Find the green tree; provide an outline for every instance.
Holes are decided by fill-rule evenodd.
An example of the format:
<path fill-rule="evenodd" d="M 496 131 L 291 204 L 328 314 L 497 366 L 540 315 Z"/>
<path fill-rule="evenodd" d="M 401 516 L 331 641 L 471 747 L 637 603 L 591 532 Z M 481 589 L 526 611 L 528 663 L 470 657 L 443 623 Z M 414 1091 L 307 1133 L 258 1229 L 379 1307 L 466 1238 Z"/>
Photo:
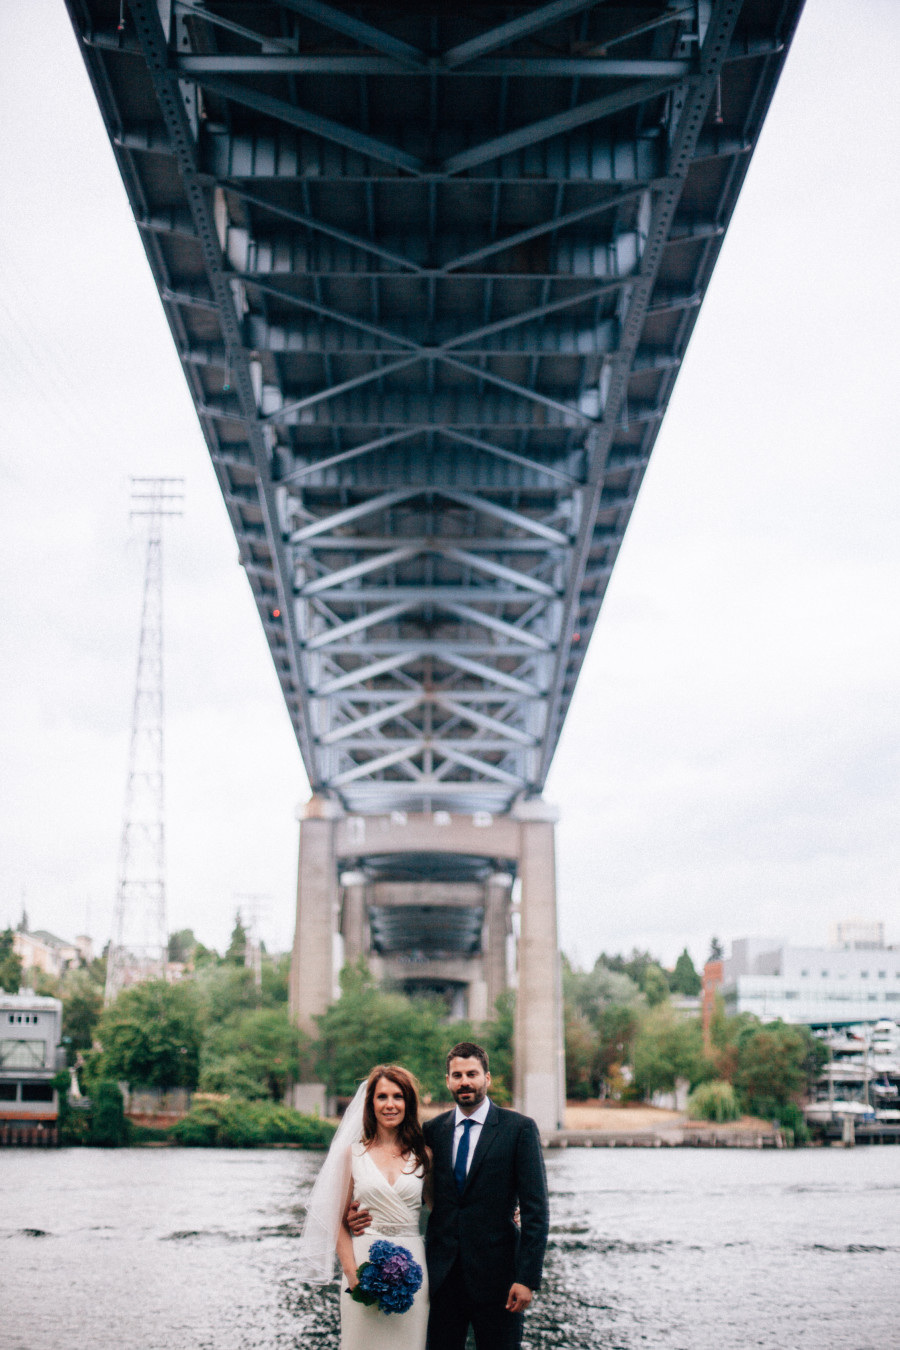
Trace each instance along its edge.
<path fill-rule="evenodd" d="M 11 928 L 7 928 L 0 933 L 0 989 L 8 993 L 17 993 L 20 987 L 22 979 L 22 965 L 21 958 L 14 952 L 14 933 Z"/>
<path fill-rule="evenodd" d="M 499 1105 L 508 1105 L 512 1102 L 514 1021 L 515 1013 L 515 991 L 508 989 L 499 995 L 495 1002 L 495 1018 L 480 1026 L 475 1033 L 476 1042 L 482 1044 L 488 1054 L 492 1080 L 491 1097 Z M 445 1052 L 452 1046 L 447 1034 L 449 1029 L 445 1029 Z M 453 1041 L 460 1039 L 456 1036 L 454 1027 Z M 440 1068 L 442 1073 L 444 1061 L 442 1057 Z M 444 1092 L 443 1080 L 440 1091 Z"/>
<path fill-rule="evenodd" d="M 637 948 L 633 948 L 630 956 L 601 954 L 597 965 L 603 965 L 609 970 L 628 975 L 639 987 L 643 986 L 644 975 L 650 966 L 658 966 L 660 962 L 648 951 L 641 951 Z"/>
<path fill-rule="evenodd" d="M 703 1056 L 701 1028 L 698 1019 L 686 1019 L 678 1015 L 668 1003 L 663 1003 L 645 1013 L 636 1036 L 633 1048 L 633 1071 L 635 1088 L 647 1099 L 657 1092 L 673 1091 L 678 1079 L 685 1079 L 693 1085 L 709 1075 L 709 1070 Z"/>
<path fill-rule="evenodd" d="M 445 1091 L 444 1056 L 449 1045 L 442 1003 L 413 999 L 378 988 L 364 960 L 355 964 L 345 966 L 340 977 L 341 997 L 317 1018 L 319 1033 L 316 1049 L 317 1069 L 331 1092 L 349 1096 L 373 1066 L 380 1062 L 398 1062 L 417 1075 L 424 1091 L 438 1095 Z"/>
<path fill-rule="evenodd" d="M 634 948 L 629 956 L 601 954 L 595 966 L 595 971 L 602 970 L 626 977 L 645 995 L 651 1006 L 662 1001 L 669 993 L 669 980 L 659 961 L 648 951 L 644 951 Z M 628 1000 L 623 998 L 618 1000 L 624 1002 Z"/>
<path fill-rule="evenodd" d="M 213 1026 L 225 1021 L 237 1011 L 255 1009 L 261 1005 L 261 992 L 256 986 L 252 968 L 224 962 L 204 966 L 196 971 L 190 982 L 196 993 L 202 1012 L 205 1025 Z"/>
<path fill-rule="evenodd" d="M 211 1028 L 203 1044 L 199 1085 L 203 1091 L 231 1094 L 251 1100 L 268 1098 L 277 1102 L 282 1100 L 289 1080 L 296 1080 L 309 1062 L 311 1039 L 291 1021 L 285 1008 L 263 1008 L 237 1011 L 226 1021 Z"/>
<path fill-rule="evenodd" d="M 564 955 L 562 959 L 564 1000 L 574 1010 L 583 1014 L 596 1023 L 603 1008 L 613 1004 L 626 1005 L 640 1000 L 640 991 L 638 983 L 623 971 L 615 970 L 606 965 L 603 957 L 599 958 L 591 971 L 586 972 L 575 969 Z"/>
<path fill-rule="evenodd" d="M 727 1081 L 715 1080 L 700 1084 L 691 1094 L 688 1104 L 689 1118 L 724 1122 L 738 1119 L 740 1115 L 740 1106 L 732 1085 Z"/>
<path fill-rule="evenodd" d="M 117 1082 L 113 1079 L 106 1078 L 98 1081 L 92 1092 L 90 1121 L 88 1143 L 96 1147 L 118 1147 L 128 1142 L 128 1123 L 125 1117 L 122 1095 Z"/>
<path fill-rule="evenodd" d="M 194 952 L 198 945 L 193 929 L 185 927 L 170 934 L 168 940 L 168 961 L 187 965 L 193 960 Z"/>
<path fill-rule="evenodd" d="M 668 999 L 670 990 L 669 982 L 665 973 L 659 965 L 654 963 L 648 966 L 644 972 L 641 986 L 649 1007 L 655 1007 Z"/>
<path fill-rule="evenodd" d="M 287 1007 L 291 956 L 290 952 L 269 957 L 264 951 L 261 964 L 261 1006 L 272 1007 L 283 1005 Z"/>
<path fill-rule="evenodd" d="M 672 991 L 687 996 L 696 996 L 701 992 L 702 982 L 686 946 L 676 961 L 670 984 Z"/>
<path fill-rule="evenodd" d="M 815 1041 L 808 1028 L 778 1021 L 768 1024 L 745 1025 L 741 1030 L 737 1046 L 737 1061 L 733 1082 L 749 1112 L 767 1118 L 780 1118 L 784 1108 L 796 1102 L 806 1088 L 811 1065 L 816 1059 Z"/>
<path fill-rule="evenodd" d="M 99 1019 L 97 1035 L 102 1045 L 102 1074 L 113 1079 L 125 1080 L 131 1085 L 195 1088 L 197 1084 L 202 1033 L 200 1011 L 196 992 L 190 980 L 172 984 L 156 979 L 125 989 Z"/>
<path fill-rule="evenodd" d="M 639 1004 L 611 1004 L 602 1009 L 597 1020 L 598 1034 L 597 1077 L 599 1083 L 608 1077 L 613 1070 L 629 1062 L 634 1041 L 640 1024 L 641 1016 Z"/>
<path fill-rule="evenodd" d="M 585 1100 L 595 1095 L 598 1053 L 598 1036 L 597 1029 L 583 1012 L 571 1009 L 564 1018 L 566 1097 L 577 1100 Z"/>
<path fill-rule="evenodd" d="M 238 912 L 235 916 L 235 921 L 229 944 L 225 956 L 225 960 L 233 965 L 243 966 L 246 961 L 248 935 Z"/>
<path fill-rule="evenodd" d="M 713 1010 L 710 1022 L 710 1062 L 716 1078 L 733 1082 L 737 1066 L 740 1041 L 746 1030 L 759 1027 L 759 1020 L 753 1014 L 746 1012 L 731 1016 L 727 1015 L 721 994 L 717 992 L 714 998 Z"/>
<path fill-rule="evenodd" d="M 62 1146 L 85 1144 L 89 1141 L 90 1115 L 87 1111 L 73 1108 L 69 1098 L 71 1082 L 69 1070 L 65 1069 L 60 1071 L 53 1077 L 52 1084 L 58 1095 L 58 1115 L 57 1119 L 58 1141 Z M 80 1099 L 79 1105 L 84 1105 L 84 1099 Z"/>
<path fill-rule="evenodd" d="M 63 1008 L 62 1030 L 69 1064 L 74 1063 L 78 1053 L 90 1050 L 94 1039 L 94 1034 L 103 1008 L 104 988 L 95 982 L 88 968 L 81 968 L 67 973 L 63 982 L 62 994 Z"/>
<path fill-rule="evenodd" d="M 603 1092 L 604 1081 L 614 1068 L 626 1062 L 638 1022 L 638 1011 L 644 1000 L 637 982 L 622 970 L 614 970 L 605 964 L 605 957 L 599 958 L 590 972 L 578 971 L 563 957 L 564 1026 L 567 1062 L 567 1093 L 583 1099 Z"/>
<path fill-rule="evenodd" d="M 222 963 L 222 959 L 214 948 L 207 947 L 202 942 L 196 941 L 193 949 L 192 962 L 195 971 L 205 966 L 216 966 Z"/>
<path fill-rule="evenodd" d="M 717 936 L 712 936 L 710 943 L 710 952 L 708 958 L 708 962 L 721 961 L 724 957 L 724 948 Z"/>
<path fill-rule="evenodd" d="M 102 953 L 88 962 L 86 968 L 93 982 L 104 990 L 106 984 L 107 962 L 110 944 L 108 941 L 104 946 Z"/>

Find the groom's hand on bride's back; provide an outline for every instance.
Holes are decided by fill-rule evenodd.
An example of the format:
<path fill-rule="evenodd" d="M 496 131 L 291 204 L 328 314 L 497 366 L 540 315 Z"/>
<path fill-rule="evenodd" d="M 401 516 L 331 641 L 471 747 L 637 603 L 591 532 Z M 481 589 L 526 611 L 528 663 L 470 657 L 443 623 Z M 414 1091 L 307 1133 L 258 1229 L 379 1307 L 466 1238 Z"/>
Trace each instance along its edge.
<path fill-rule="evenodd" d="M 359 1201 L 352 1201 L 348 1208 L 344 1222 L 353 1236 L 361 1236 L 371 1224 L 371 1215 L 369 1211 L 361 1207 Z"/>
<path fill-rule="evenodd" d="M 520 1283 L 513 1283 L 509 1292 L 506 1304 L 506 1310 L 512 1313 L 523 1312 L 530 1304 L 533 1298 L 532 1290 Z"/>

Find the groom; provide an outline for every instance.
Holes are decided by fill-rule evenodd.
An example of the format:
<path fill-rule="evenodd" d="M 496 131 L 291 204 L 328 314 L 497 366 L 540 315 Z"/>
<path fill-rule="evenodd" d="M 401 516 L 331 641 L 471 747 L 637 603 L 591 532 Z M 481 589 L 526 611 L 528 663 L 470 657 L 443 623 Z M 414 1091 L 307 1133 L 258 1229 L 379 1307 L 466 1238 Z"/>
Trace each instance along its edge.
<path fill-rule="evenodd" d="M 433 1155 L 433 1206 L 425 1238 L 431 1303 L 428 1331 L 428 1350 L 464 1350 L 469 1326 L 473 1328 L 477 1350 L 519 1350 L 525 1313 L 539 1284 L 549 1221 L 546 1181 L 537 1126 L 529 1117 L 495 1106 L 486 1095 L 491 1083 L 487 1053 L 478 1045 L 462 1041 L 447 1053 L 447 1084 L 457 1106 L 424 1124 L 425 1139 Z M 350 1227 L 361 1232 L 368 1222 L 365 1211 L 347 1217 Z M 514 1221 L 518 1207 L 520 1224 Z"/>

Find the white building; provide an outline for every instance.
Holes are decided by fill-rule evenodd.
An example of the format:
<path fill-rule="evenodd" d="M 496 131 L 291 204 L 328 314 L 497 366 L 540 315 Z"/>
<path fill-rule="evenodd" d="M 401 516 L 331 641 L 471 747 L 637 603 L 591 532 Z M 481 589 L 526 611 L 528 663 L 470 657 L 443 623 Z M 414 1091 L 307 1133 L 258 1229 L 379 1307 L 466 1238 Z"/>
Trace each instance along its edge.
<path fill-rule="evenodd" d="M 734 941 L 731 956 L 724 963 L 722 992 L 728 1013 L 750 1012 L 767 1021 L 779 1018 L 787 1022 L 822 1026 L 874 1022 L 880 1019 L 900 1020 L 900 949 L 856 943 L 839 947 L 794 947 L 777 939 L 747 938 Z"/>
<path fill-rule="evenodd" d="M 21 1126 L 54 1125 L 58 1112 L 58 1096 L 52 1080 L 55 1074 L 65 1063 L 65 1054 L 60 1048 L 63 1008 L 60 1000 L 35 994 L 33 990 L 23 990 L 16 994 L 0 993 L 0 1130 Z"/>
<path fill-rule="evenodd" d="M 858 919 L 851 919 L 831 924 L 829 931 L 829 945 L 836 948 L 859 949 L 879 949 L 884 947 L 884 922 Z"/>

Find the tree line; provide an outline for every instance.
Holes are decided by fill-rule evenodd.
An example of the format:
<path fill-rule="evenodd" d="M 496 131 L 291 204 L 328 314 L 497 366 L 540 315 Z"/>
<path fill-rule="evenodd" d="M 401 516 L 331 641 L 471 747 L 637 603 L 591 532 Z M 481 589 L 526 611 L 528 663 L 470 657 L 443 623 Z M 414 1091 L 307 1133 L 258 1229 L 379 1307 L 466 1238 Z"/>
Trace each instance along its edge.
<path fill-rule="evenodd" d="M 171 936 L 168 956 L 184 965 L 184 977 L 175 982 L 151 981 L 123 990 L 112 1004 L 104 1008 L 105 959 L 99 958 L 54 980 L 40 972 L 27 972 L 37 991 L 63 999 L 63 1044 L 87 1095 L 102 1097 L 112 1082 L 164 1089 L 182 1087 L 200 1095 L 189 1120 L 178 1128 L 184 1143 L 251 1141 L 289 1140 L 292 1113 L 279 1114 L 291 1081 L 322 1080 L 333 1097 L 350 1096 L 373 1063 L 399 1061 L 416 1073 L 427 1098 L 444 1099 L 443 1062 L 449 1039 L 474 1039 L 486 1045 L 491 1057 L 494 1098 L 502 1105 L 512 1100 L 514 992 L 502 994 L 489 1022 L 448 1022 L 442 1000 L 414 997 L 377 984 L 363 959 L 342 971 L 340 997 L 318 1019 L 314 1037 L 297 1028 L 288 1015 L 289 955 L 263 955 L 257 972 L 247 965 L 247 934 L 238 917 L 224 955 L 202 945 L 188 928 Z M 573 1099 L 646 1100 L 685 1079 L 692 1089 L 694 1110 L 719 1120 L 747 1111 L 803 1130 L 797 1101 L 818 1066 L 819 1046 L 805 1028 L 761 1023 L 750 1015 L 727 1017 L 719 1005 L 705 1046 L 698 1017 L 678 1006 L 678 996 L 698 994 L 701 981 L 686 948 L 670 971 L 649 953 L 603 954 L 587 972 L 562 957 L 567 1096 Z M 22 975 L 12 954 L 12 934 L 0 934 L 0 986 L 17 989 Z"/>
<path fill-rule="evenodd" d="M 799 1103 L 818 1074 L 828 1052 L 805 1026 L 777 1022 L 763 1023 L 750 1012 L 729 1016 L 718 997 L 705 1041 L 699 1015 L 686 1015 L 671 998 L 672 993 L 698 993 L 701 982 L 685 949 L 672 972 L 665 971 L 648 953 L 634 951 L 630 958 L 600 956 L 590 971 L 577 970 L 563 957 L 563 982 L 567 1096 L 572 1099 L 650 1100 L 655 1094 L 672 1092 L 680 1079 L 691 1089 L 690 1112 L 701 1119 L 729 1120 L 746 1113 L 777 1121 L 803 1139 L 807 1133 Z M 721 945 L 713 938 L 713 958 L 721 958 Z"/>

